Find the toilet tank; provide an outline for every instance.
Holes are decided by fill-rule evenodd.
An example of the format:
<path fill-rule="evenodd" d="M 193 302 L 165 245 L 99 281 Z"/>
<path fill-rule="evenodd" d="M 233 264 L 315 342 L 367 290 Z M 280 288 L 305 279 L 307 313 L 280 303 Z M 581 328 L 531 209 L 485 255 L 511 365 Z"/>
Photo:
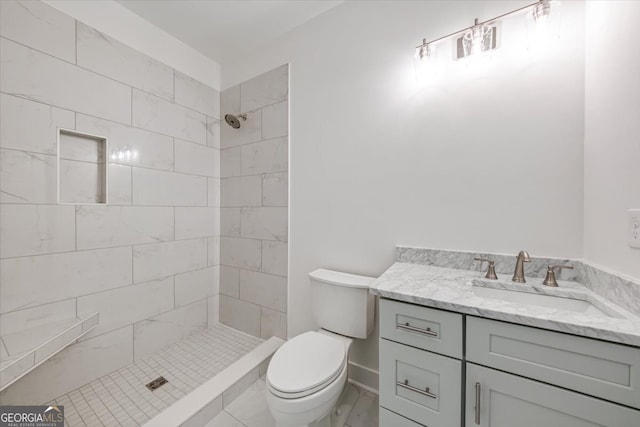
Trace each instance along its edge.
<path fill-rule="evenodd" d="M 323 269 L 319 269 L 309 273 L 312 295 L 312 311 L 315 319 L 321 328 L 336 333 L 356 338 L 367 338 L 373 328 L 375 312 L 375 296 L 369 294 L 370 284 L 376 279 L 357 275 Z"/>

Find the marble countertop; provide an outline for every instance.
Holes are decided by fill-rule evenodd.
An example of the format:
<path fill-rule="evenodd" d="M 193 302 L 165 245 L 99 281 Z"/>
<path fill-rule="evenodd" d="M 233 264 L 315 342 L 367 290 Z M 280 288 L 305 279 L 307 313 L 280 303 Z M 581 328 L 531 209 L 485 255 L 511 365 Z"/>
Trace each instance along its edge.
<path fill-rule="evenodd" d="M 543 287 L 541 278 L 527 278 L 526 284 L 515 284 L 505 275 L 499 275 L 499 280 L 488 280 L 483 278 L 483 273 L 475 271 L 447 268 L 418 264 L 396 262 L 371 285 L 371 293 L 386 298 L 482 317 L 615 342 L 640 347 L 640 318 L 575 282 L 559 281 L 559 288 Z M 473 291 L 479 288 L 490 288 L 550 295 L 587 301 L 607 315 L 564 310 L 526 303 L 511 302 L 496 298 L 479 296 Z"/>

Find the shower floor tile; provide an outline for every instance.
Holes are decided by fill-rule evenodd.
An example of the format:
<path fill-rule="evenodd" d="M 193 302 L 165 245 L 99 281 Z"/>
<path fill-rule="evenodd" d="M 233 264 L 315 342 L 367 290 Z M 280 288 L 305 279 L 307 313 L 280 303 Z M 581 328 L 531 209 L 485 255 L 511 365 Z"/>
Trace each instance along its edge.
<path fill-rule="evenodd" d="M 263 341 L 223 325 L 218 325 L 197 332 L 181 341 L 168 346 L 148 357 L 135 362 L 55 399 L 50 403 L 64 405 L 66 426 L 137 426 L 143 424 L 256 347 Z M 147 389 L 145 385 L 161 375 L 169 381 L 154 391 Z"/>

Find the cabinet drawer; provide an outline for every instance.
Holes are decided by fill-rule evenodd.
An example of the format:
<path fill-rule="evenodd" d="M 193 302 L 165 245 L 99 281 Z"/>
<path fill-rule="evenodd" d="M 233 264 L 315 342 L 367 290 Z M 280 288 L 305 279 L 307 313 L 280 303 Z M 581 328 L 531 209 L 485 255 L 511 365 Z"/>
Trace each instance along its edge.
<path fill-rule="evenodd" d="M 634 407 L 640 409 L 640 349 L 591 339 L 468 316 L 467 321 L 467 360 L 476 363 L 510 372 Z"/>
<path fill-rule="evenodd" d="M 636 427 L 640 425 L 640 411 L 600 400 L 574 392 L 495 370 L 467 363 L 465 422 L 466 427 L 589 427 L 603 426 L 612 427 Z"/>
<path fill-rule="evenodd" d="M 422 425 L 414 422 L 408 419 L 394 413 L 380 406 L 379 411 L 379 427 L 422 427 Z"/>
<path fill-rule="evenodd" d="M 432 427 L 460 425 L 461 409 L 461 361 L 399 344 L 385 339 L 380 339 L 380 405 L 419 423 Z"/>
<path fill-rule="evenodd" d="M 462 315 L 415 305 L 384 299 L 380 301 L 380 336 L 387 339 L 442 354 L 457 358 L 462 358 Z"/>

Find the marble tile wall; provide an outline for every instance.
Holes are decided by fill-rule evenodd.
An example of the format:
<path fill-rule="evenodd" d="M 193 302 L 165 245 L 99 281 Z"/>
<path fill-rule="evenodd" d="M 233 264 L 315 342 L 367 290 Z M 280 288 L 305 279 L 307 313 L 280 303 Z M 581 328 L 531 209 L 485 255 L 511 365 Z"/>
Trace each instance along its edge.
<path fill-rule="evenodd" d="M 262 338 L 273 336 L 286 338 L 287 331 L 288 207 L 288 66 L 286 65 L 221 92 L 220 115 L 245 113 L 248 120 L 241 122 L 241 129 L 233 129 L 222 121 L 220 161 L 221 174 L 220 215 L 220 322 Z"/>
<path fill-rule="evenodd" d="M 50 399 L 147 355 L 217 321 L 219 304 L 220 248 L 220 93 L 38 1 L 2 1 L 0 10 L 0 334 L 28 330 L 48 319 L 100 312 L 100 324 L 96 329 L 49 361 L 0 394 L 0 402 L 31 403 L 28 384 L 37 385 L 39 398 Z M 57 204 L 57 131 L 59 127 L 107 137 L 110 152 L 126 148 L 139 152 L 136 159 L 109 160 L 108 206 Z M 286 236 L 286 231 L 267 210 L 245 213 L 269 221 L 265 231 L 253 226 L 246 230 L 255 236 L 270 232 Z M 77 173 L 69 176 L 71 194 L 80 197 L 90 178 Z M 90 153 L 73 143 L 63 155 L 67 159 L 84 160 Z M 271 200 L 283 200 L 276 189 L 283 186 L 271 178 Z M 272 249 L 270 271 L 282 273 Z M 280 300 L 269 304 L 276 309 L 284 309 Z M 266 168 L 256 157 L 253 168 Z M 260 296 L 248 287 L 249 299 Z M 255 209 L 265 209 L 259 197 Z"/>

